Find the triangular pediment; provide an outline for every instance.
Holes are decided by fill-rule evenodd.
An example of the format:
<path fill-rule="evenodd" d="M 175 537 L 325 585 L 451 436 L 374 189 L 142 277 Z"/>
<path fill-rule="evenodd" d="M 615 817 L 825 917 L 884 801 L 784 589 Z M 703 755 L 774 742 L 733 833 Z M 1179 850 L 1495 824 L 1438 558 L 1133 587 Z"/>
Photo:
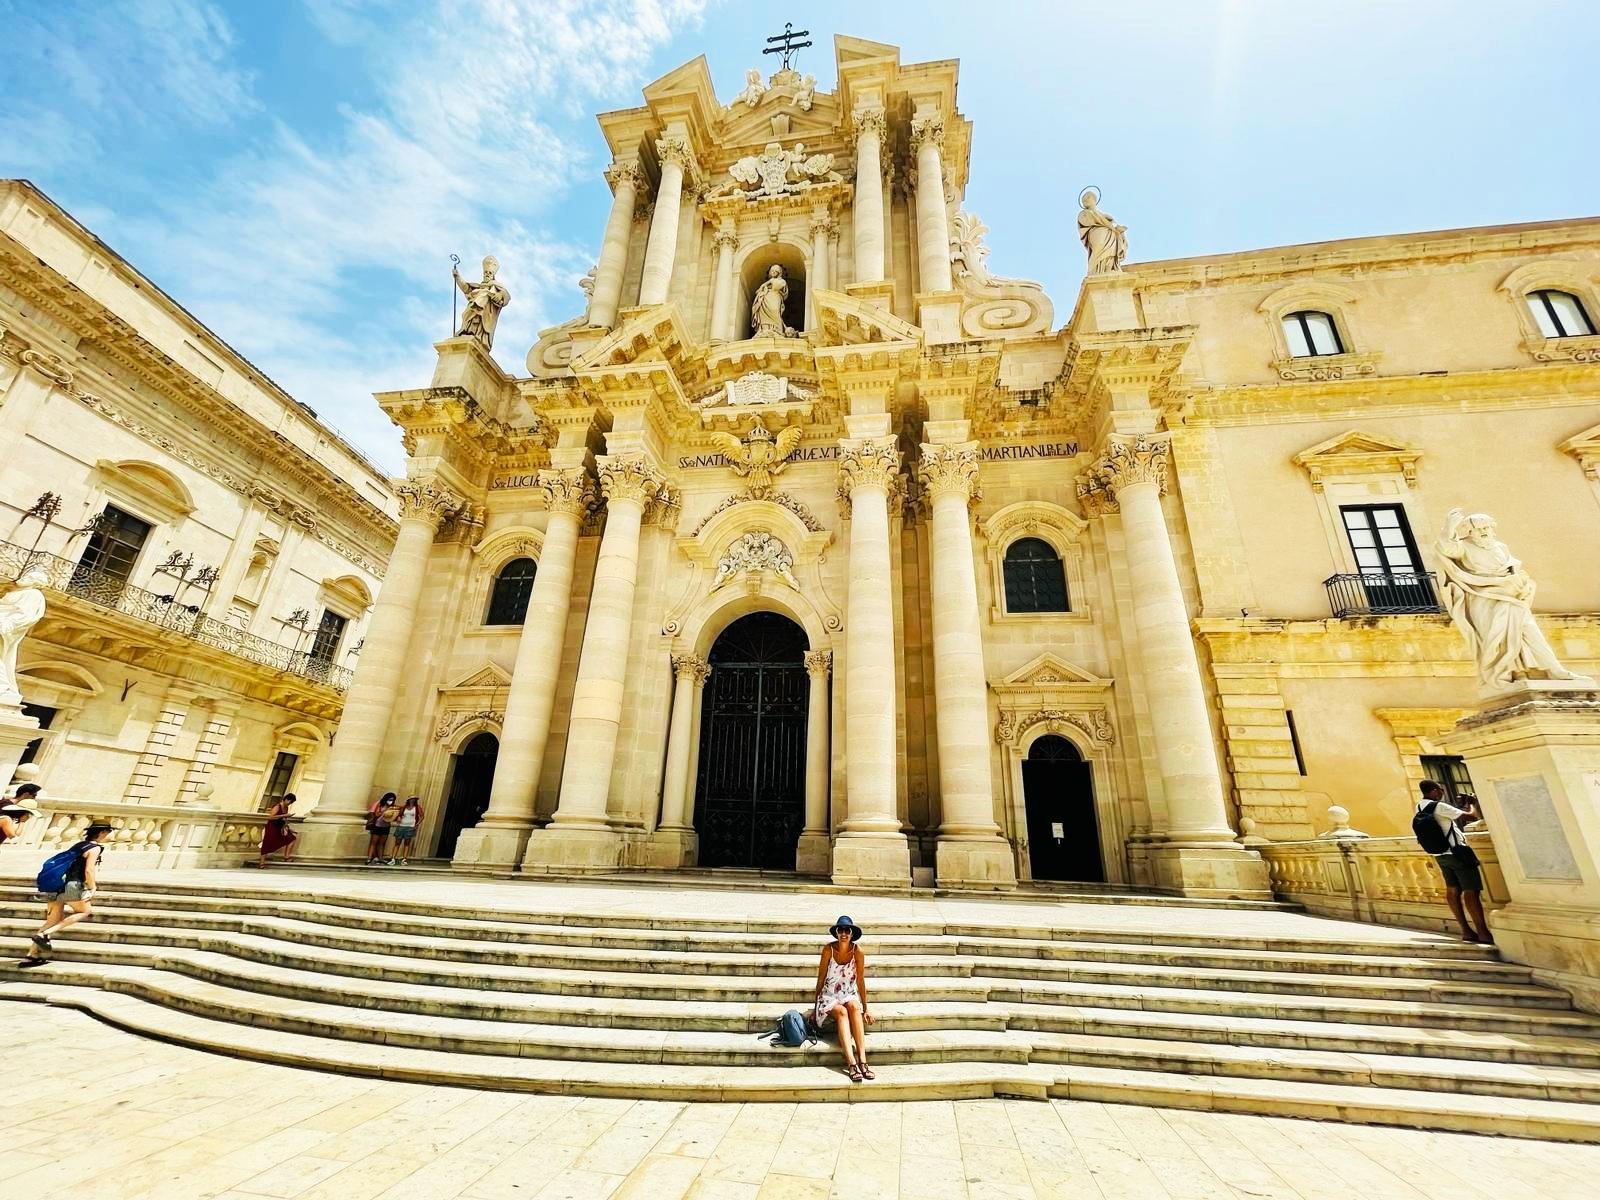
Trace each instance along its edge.
<path fill-rule="evenodd" d="M 1110 688 L 1112 681 L 1101 677 L 1047 650 L 995 686 L 996 691 L 1062 689 L 1081 690 Z"/>
<path fill-rule="evenodd" d="M 1588 472 L 1595 463 L 1600 462 L 1600 425 L 1595 425 L 1576 434 L 1562 442 L 1559 447 L 1562 452 L 1576 457 Z"/>
<path fill-rule="evenodd" d="M 759 103 L 753 107 L 738 99 L 725 110 L 725 121 L 718 133 L 719 146 L 731 154 L 758 153 L 767 143 L 776 142 L 786 149 L 804 143 L 808 153 L 831 152 L 840 145 L 837 106 L 832 96 L 815 93 L 809 111 L 799 108 L 793 87 L 774 87 L 764 93 Z M 834 169 L 843 169 L 836 157 Z M 774 118 L 780 118 L 775 127 Z"/>
<path fill-rule="evenodd" d="M 1314 485 L 1320 487 L 1325 477 L 1388 474 L 1402 474 L 1409 485 L 1414 483 L 1421 452 L 1411 445 L 1380 435 L 1358 430 L 1351 430 L 1313 446 L 1293 456 L 1292 461 L 1310 474 Z"/>
<path fill-rule="evenodd" d="M 499 688 L 508 687 L 511 682 L 511 674 L 493 662 L 485 662 L 442 690 L 451 691 L 468 689 Z"/>

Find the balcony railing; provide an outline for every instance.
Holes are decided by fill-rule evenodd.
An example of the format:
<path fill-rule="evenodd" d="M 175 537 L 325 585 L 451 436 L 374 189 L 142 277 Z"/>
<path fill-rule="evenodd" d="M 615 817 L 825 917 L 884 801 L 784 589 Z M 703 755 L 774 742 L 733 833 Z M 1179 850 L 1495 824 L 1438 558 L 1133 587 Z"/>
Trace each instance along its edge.
<path fill-rule="evenodd" d="M 90 568 L 60 557 L 9 543 L 0 543 L 0 571 L 5 579 L 17 579 L 26 569 L 41 569 L 48 577 L 48 588 L 159 627 L 264 666 L 331 686 L 340 693 L 348 688 L 352 672 L 317 656 L 273 642 L 202 614 L 197 606 L 185 603 L 171 595 L 162 595 L 134 586 L 115 575 Z"/>
<path fill-rule="evenodd" d="M 1374 615 L 1433 613 L 1442 611 L 1434 575 L 1429 573 L 1358 573 L 1333 575 L 1324 581 L 1333 615 L 1337 618 Z"/>

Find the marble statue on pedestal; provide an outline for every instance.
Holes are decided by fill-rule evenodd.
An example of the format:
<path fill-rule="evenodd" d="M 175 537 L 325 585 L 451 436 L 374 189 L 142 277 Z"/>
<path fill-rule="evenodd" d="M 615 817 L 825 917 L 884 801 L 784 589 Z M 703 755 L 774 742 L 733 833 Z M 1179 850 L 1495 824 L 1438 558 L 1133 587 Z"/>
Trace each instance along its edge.
<path fill-rule="evenodd" d="M 769 268 L 767 278 L 756 291 L 752 304 L 752 337 L 779 337 L 794 336 L 794 330 L 786 326 L 783 319 L 783 310 L 787 301 L 789 289 L 782 266 L 775 264 Z"/>
<path fill-rule="evenodd" d="M 1521 564 L 1495 536 L 1495 521 L 1485 513 L 1466 515 L 1458 508 L 1449 511 L 1435 549 L 1441 558 L 1446 606 L 1476 657 L 1480 687 L 1487 691 L 1504 688 L 1521 679 L 1551 679 L 1590 685 L 1594 681 L 1571 672 L 1560 663 L 1536 622 L 1531 607 L 1536 585 Z"/>
<path fill-rule="evenodd" d="M 17 681 L 17 654 L 23 640 L 44 614 L 46 605 L 42 587 L 48 583 L 48 576 L 42 569 L 33 568 L 24 572 L 16 582 L 16 586 L 0 600 L 0 709 L 20 710 L 22 700 Z"/>
<path fill-rule="evenodd" d="M 1086 188 L 1080 195 L 1081 209 L 1077 220 L 1079 235 L 1088 254 L 1088 275 L 1119 273 L 1128 248 L 1126 229 L 1098 207 L 1099 196 L 1095 188 Z"/>
<path fill-rule="evenodd" d="M 510 303 L 510 296 L 506 288 L 495 279 L 500 264 L 494 256 L 488 256 L 483 259 L 483 279 L 475 284 L 463 279 L 458 269 L 452 268 L 455 285 L 467 297 L 467 305 L 457 335 L 476 338 L 486 350 L 492 349 L 494 333 L 500 311 Z"/>

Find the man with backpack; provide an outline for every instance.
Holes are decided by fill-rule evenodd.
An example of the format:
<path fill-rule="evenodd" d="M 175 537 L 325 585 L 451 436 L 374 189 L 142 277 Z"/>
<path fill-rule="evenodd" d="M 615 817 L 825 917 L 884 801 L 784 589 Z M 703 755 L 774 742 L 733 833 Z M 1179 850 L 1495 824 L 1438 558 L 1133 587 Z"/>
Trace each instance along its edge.
<path fill-rule="evenodd" d="M 98 821 L 90 824 L 77 844 L 52 856 L 43 864 L 37 879 L 38 897 L 47 903 L 47 912 L 40 929 L 30 936 L 38 952 L 48 952 L 52 947 L 50 935 L 87 919 L 92 915 L 91 901 L 96 888 L 97 872 L 103 852 L 103 843 L 112 831 L 112 825 Z"/>
<path fill-rule="evenodd" d="M 1445 801 L 1443 787 L 1435 781 L 1427 780 L 1420 784 L 1421 797 L 1413 817 L 1413 831 L 1420 846 L 1434 857 L 1444 879 L 1447 903 L 1461 929 L 1464 941 L 1494 945 L 1484 914 L 1481 900 L 1482 882 L 1479 860 L 1465 838 L 1462 827 L 1480 817 L 1475 797 L 1465 793 L 1457 798 L 1468 807 L 1464 810 Z"/>

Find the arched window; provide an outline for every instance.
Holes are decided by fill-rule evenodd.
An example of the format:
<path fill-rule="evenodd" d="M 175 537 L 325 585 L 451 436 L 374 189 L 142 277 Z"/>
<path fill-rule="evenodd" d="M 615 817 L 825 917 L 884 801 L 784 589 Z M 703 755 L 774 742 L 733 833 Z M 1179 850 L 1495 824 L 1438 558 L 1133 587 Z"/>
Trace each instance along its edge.
<path fill-rule="evenodd" d="M 496 577 L 485 621 L 486 625 L 520 625 L 525 617 L 536 573 L 536 563 L 531 558 L 517 558 L 506 564 Z"/>
<path fill-rule="evenodd" d="M 1011 544 L 1006 551 L 1004 561 L 1004 577 L 1007 612 L 1014 613 L 1065 612 L 1069 610 L 1067 589 L 1062 561 L 1048 542 L 1037 538 L 1022 538 Z"/>
<path fill-rule="evenodd" d="M 1539 289 L 1528 294 L 1525 299 L 1543 337 L 1550 338 L 1589 336 L 1597 332 L 1580 299 L 1571 293 L 1550 289 Z"/>
<path fill-rule="evenodd" d="M 1329 313 L 1315 310 L 1303 310 L 1284 315 L 1282 322 L 1291 355 L 1297 358 L 1341 354 L 1344 350 L 1334 319 Z"/>

